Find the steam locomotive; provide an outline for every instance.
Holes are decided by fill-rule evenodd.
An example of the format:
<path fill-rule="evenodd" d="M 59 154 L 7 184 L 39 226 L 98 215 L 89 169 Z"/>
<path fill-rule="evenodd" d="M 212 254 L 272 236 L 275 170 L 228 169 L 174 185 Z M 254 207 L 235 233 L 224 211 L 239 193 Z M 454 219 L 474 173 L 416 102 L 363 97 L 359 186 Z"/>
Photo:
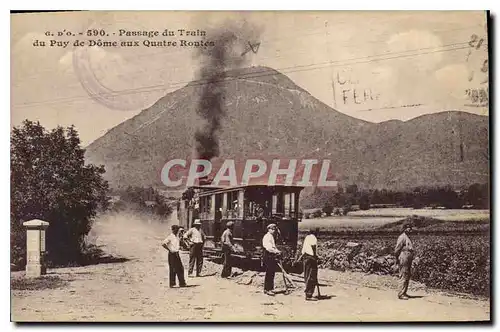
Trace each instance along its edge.
<path fill-rule="evenodd" d="M 275 240 L 277 247 L 282 253 L 283 265 L 291 269 L 296 256 L 298 235 L 298 224 L 301 220 L 301 215 L 299 211 L 299 196 L 304 187 L 283 185 L 249 185 L 229 187 L 216 187 L 209 185 L 198 185 L 200 186 L 189 187 L 184 193 L 178 208 L 178 216 L 181 226 L 186 229 L 190 228 L 195 219 L 200 219 L 206 238 L 204 249 L 204 255 L 213 258 L 222 258 L 222 251 L 220 239 L 228 221 L 234 222 L 233 237 L 236 249 L 235 256 L 250 263 L 261 260 L 263 251 L 262 244 L 262 239 L 267 231 L 267 225 L 273 223 L 277 225 L 278 231 Z"/>

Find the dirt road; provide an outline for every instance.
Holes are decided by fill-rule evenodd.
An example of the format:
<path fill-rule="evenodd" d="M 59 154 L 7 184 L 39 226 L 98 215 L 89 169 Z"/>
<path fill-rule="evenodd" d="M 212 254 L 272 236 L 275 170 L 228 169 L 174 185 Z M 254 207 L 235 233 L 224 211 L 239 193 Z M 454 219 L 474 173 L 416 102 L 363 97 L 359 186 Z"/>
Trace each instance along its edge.
<path fill-rule="evenodd" d="M 109 217 L 98 221 L 92 233 L 97 234 L 96 243 L 104 246 L 108 253 L 128 258 L 127 262 L 94 265 L 85 267 L 53 269 L 47 272 L 68 281 L 67 285 L 59 288 L 33 291 L 12 291 L 12 321 L 217 321 L 331 321 L 344 322 L 395 321 L 469 321 L 490 320 L 489 301 L 466 299 L 441 293 L 414 288 L 412 294 L 420 297 L 405 301 L 398 300 L 393 289 L 386 288 L 383 284 L 394 283 L 393 277 L 367 276 L 357 273 L 346 273 L 320 270 L 320 276 L 329 286 L 322 286 L 322 293 L 330 295 L 331 299 L 314 302 L 305 302 L 301 283 L 296 283 L 300 288 L 289 295 L 280 294 L 274 297 L 263 295 L 261 285 L 241 285 L 232 280 L 224 280 L 213 274 L 220 271 L 220 266 L 209 262 L 205 263 L 205 273 L 210 276 L 188 279 L 189 288 L 168 288 L 166 255 L 159 242 L 169 233 L 169 225 L 150 224 L 127 218 Z M 187 268 L 187 255 L 182 256 Z M 276 279 L 282 279 L 278 273 Z"/>

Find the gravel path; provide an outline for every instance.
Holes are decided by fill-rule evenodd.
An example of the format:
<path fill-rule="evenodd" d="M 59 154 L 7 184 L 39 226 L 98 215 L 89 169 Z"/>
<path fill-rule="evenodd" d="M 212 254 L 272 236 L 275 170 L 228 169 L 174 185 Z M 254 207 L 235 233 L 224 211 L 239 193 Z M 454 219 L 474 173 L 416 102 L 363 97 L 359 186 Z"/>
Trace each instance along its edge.
<path fill-rule="evenodd" d="M 249 285 L 239 284 L 249 280 L 248 276 L 256 273 L 248 272 L 229 281 L 218 277 L 221 266 L 207 261 L 204 266 L 204 277 L 188 279 L 189 288 L 168 288 L 166 254 L 159 244 L 169 232 L 167 224 L 145 223 L 129 218 L 114 217 L 100 220 L 93 229 L 97 245 L 104 245 L 107 253 L 131 259 L 122 263 L 114 263 L 72 268 L 51 269 L 47 273 L 67 281 L 67 285 L 55 289 L 12 291 L 11 316 L 13 321 L 240 321 L 338 321 L 342 322 L 363 321 L 466 321 L 490 320 L 489 300 L 464 298 L 443 293 L 430 291 L 413 282 L 410 288 L 413 294 L 421 297 L 405 301 L 397 300 L 394 288 L 397 282 L 393 277 L 320 270 L 321 293 L 331 295 L 331 299 L 314 302 L 304 302 L 303 285 L 298 277 L 293 277 L 298 288 L 289 295 L 280 294 L 274 297 L 265 296 L 262 291 L 263 276 L 255 275 Z M 281 274 L 276 275 L 277 288 L 282 286 Z M 187 254 L 182 254 L 183 266 L 187 267 Z M 22 272 L 12 273 L 13 278 L 22 277 Z"/>

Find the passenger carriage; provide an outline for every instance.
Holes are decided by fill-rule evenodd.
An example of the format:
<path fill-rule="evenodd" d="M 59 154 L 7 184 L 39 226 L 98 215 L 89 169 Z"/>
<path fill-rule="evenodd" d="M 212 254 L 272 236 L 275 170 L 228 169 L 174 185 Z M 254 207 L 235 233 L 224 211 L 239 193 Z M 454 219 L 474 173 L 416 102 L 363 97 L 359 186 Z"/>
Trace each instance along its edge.
<path fill-rule="evenodd" d="M 202 224 L 202 228 L 206 236 L 204 255 L 214 258 L 222 256 L 222 252 L 220 238 L 226 227 L 226 223 L 230 221 L 234 222 L 233 236 L 237 252 L 233 255 L 242 259 L 255 260 L 260 260 L 262 256 L 262 239 L 267 231 L 267 225 L 274 222 L 278 228 L 276 243 L 278 249 L 282 251 L 283 262 L 286 267 L 294 260 L 297 248 L 298 232 L 298 224 L 302 217 L 299 211 L 299 198 L 301 190 L 305 187 L 282 185 L 250 185 L 231 187 L 215 187 L 210 185 L 191 187 L 185 192 L 179 206 L 178 215 L 180 223 L 186 230 L 191 227 L 194 219 L 199 218 Z"/>

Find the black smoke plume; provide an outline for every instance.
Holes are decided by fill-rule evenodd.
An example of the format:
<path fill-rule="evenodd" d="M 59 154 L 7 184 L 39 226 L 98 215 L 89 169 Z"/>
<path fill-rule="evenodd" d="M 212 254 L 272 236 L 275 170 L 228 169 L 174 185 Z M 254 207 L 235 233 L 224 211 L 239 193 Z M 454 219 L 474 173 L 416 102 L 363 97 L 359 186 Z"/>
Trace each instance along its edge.
<path fill-rule="evenodd" d="M 251 28 L 246 22 L 241 26 L 231 23 L 224 25 L 224 28 L 212 32 L 208 31 L 206 39 L 215 42 L 215 46 L 208 47 L 200 49 L 197 54 L 197 60 L 201 61 L 201 66 L 196 84 L 199 84 L 202 90 L 200 100 L 197 106 L 197 112 L 204 120 L 204 125 L 196 131 L 195 136 L 196 158 L 201 159 L 209 160 L 220 155 L 219 133 L 222 124 L 222 120 L 226 113 L 225 100 L 226 100 L 227 72 L 234 69 L 241 68 L 246 62 L 249 54 L 242 55 L 244 49 L 249 42 L 253 42 L 256 38 L 256 30 Z"/>

